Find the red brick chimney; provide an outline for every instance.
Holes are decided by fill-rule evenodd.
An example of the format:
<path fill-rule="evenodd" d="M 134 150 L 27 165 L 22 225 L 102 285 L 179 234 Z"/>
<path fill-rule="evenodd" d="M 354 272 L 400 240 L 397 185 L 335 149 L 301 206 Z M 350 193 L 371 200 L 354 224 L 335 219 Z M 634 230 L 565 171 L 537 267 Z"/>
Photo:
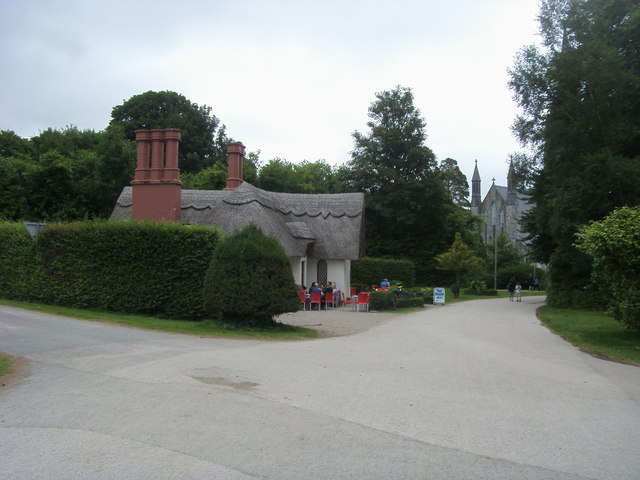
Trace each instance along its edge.
<path fill-rule="evenodd" d="M 136 130 L 137 154 L 137 167 L 135 171 L 135 178 L 132 184 L 132 218 L 137 220 L 146 219 L 162 221 L 180 221 L 181 193 L 181 182 L 179 177 L 178 158 L 178 145 L 181 138 L 181 133 L 179 129 L 154 129 L 150 130 Z"/>
<path fill-rule="evenodd" d="M 224 190 L 232 190 L 238 187 L 243 181 L 243 161 L 245 154 L 245 148 L 241 142 L 230 143 L 227 147 L 228 159 L 228 177 L 226 182 L 226 186 Z"/>

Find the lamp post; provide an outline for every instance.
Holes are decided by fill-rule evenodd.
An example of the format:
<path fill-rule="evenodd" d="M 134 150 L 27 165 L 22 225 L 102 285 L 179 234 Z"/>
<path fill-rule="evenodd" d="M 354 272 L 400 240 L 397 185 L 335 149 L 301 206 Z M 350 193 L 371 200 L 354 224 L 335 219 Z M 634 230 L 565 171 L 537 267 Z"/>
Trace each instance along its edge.
<path fill-rule="evenodd" d="M 497 244 L 496 227 L 495 223 L 491 226 L 493 226 L 493 230 L 494 252 L 494 290 L 497 290 L 497 267 L 498 263 L 497 256 Z"/>

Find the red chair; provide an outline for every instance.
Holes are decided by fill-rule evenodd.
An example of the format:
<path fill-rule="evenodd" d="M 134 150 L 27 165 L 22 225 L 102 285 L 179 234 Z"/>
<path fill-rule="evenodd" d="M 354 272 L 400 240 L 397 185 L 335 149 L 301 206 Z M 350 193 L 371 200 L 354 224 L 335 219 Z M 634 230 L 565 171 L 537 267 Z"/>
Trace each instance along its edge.
<path fill-rule="evenodd" d="M 378 290 L 380 291 L 384 291 L 389 290 L 389 287 L 383 286 L 384 287 L 379 287 Z"/>
<path fill-rule="evenodd" d="M 325 305 L 325 309 L 328 309 L 329 307 L 333 308 L 334 299 L 333 294 L 332 292 L 326 292 L 325 295 L 324 299 L 322 301 Z"/>
<path fill-rule="evenodd" d="M 352 287 L 354 286 L 350 287 L 350 296 L 352 297 L 356 295 L 357 295 L 357 287 Z"/>
<path fill-rule="evenodd" d="M 321 292 L 311 292 L 310 295 L 310 309 L 312 308 L 313 304 L 317 304 L 318 306 L 318 310 L 322 309 L 321 308 L 322 299 Z"/>
<path fill-rule="evenodd" d="M 301 290 L 301 291 L 298 292 L 300 300 L 301 305 L 302 303 L 303 309 L 304 310 L 306 310 L 307 302 L 307 300 L 305 292 Z"/>
<path fill-rule="evenodd" d="M 357 308 L 359 312 L 360 310 L 360 305 L 364 305 L 366 309 L 367 313 L 368 311 L 370 295 L 370 292 L 361 292 L 357 297 Z"/>

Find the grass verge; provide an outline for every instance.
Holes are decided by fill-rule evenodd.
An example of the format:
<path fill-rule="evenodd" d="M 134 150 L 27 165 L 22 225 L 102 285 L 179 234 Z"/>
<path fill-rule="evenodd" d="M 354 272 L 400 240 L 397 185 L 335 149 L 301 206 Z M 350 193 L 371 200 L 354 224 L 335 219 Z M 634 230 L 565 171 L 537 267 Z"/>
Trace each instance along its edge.
<path fill-rule="evenodd" d="M 621 362 L 640 366 L 640 332 L 627 329 L 620 325 L 616 320 L 602 312 L 579 310 L 564 309 L 547 306 L 542 306 L 537 310 L 537 314 L 542 323 L 571 343 L 592 354 Z"/>
<path fill-rule="evenodd" d="M 148 316 L 132 315 L 48 305 L 4 299 L 0 299 L 0 304 L 50 314 L 93 321 L 97 321 L 139 328 L 206 337 L 220 337 L 244 339 L 268 339 L 279 340 L 309 338 L 314 338 L 318 336 L 318 332 L 312 329 L 294 326 L 279 324 L 272 328 L 235 328 L 212 321 L 205 321 L 199 322 L 157 318 Z"/>
<path fill-rule="evenodd" d="M 11 359 L 8 355 L 1 353 L 0 354 L 0 377 L 11 372 L 12 363 Z"/>

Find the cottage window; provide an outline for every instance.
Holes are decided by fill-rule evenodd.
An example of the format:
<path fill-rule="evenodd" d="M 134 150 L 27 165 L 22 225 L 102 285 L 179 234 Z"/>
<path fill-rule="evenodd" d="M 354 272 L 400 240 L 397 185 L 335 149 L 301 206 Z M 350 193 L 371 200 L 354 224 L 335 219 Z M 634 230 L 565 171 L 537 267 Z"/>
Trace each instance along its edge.
<path fill-rule="evenodd" d="M 317 266 L 317 281 L 319 284 L 326 285 L 327 283 L 327 264 L 326 260 L 319 260 Z"/>

